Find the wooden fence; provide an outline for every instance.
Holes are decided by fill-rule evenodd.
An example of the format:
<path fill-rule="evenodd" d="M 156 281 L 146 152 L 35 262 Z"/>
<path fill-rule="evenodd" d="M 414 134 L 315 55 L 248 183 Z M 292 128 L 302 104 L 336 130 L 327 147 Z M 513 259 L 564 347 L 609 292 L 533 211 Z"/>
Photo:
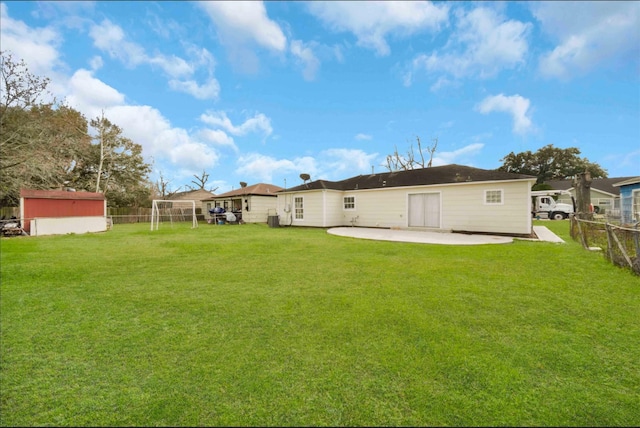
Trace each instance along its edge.
<path fill-rule="evenodd" d="M 570 232 L 573 239 L 581 243 L 585 249 L 591 249 L 598 248 L 602 250 L 605 257 L 615 265 L 631 269 L 636 275 L 640 275 L 640 225 L 636 225 L 635 228 L 616 225 L 606 222 L 585 220 L 572 216 Z"/>
<path fill-rule="evenodd" d="M 112 224 L 141 223 L 151 223 L 152 208 L 107 208 L 107 215 L 111 220 Z M 181 221 L 192 222 L 192 208 L 172 208 L 161 210 L 160 221 L 164 222 L 171 221 Z M 198 221 L 204 221 L 204 217 L 201 212 L 201 208 L 196 208 L 196 217 Z"/>

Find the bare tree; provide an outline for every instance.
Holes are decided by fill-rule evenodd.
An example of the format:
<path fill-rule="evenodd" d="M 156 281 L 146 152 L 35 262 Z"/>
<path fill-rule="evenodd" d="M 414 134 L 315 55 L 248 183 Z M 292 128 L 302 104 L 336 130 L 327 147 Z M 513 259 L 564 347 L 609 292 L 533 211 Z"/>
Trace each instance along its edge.
<path fill-rule="evenodd" d="M 160 197 L 163 199 L 167 199 L 174 195 L 180 191 L 180 187 L 174 190 L 170 190 L 170 181 L 166 180 L 160 171 L 158 180 L 156 183 L 156 187 Z"/>
<path fill-rule="evenodd" d="M 214 192 L 218 187 L 213 188 L 209 189 L 206 189 L 206 184 L 209 178 L 209 175 L 204 169 L 201 176 L 195 174 L 193 175 L 195 179 L 195 180 L 190 181 L 197 187 L 190 186 L 186 186 L 190 189 L 193 190 L 207 190 L 211 192 Z"/>
<path fill-rule="evenodd" d="M 419 157 L 417 160 L 413 145 L 412 143 L 405 156 L 398 153 L 397 145 L 393 154 L 387 155 L 384 166 L 390 171 L 410 170 L 431 167 L 434 153 L 436 152 L 438 142 L 438 138 L 432 138 L 433 145 L 427 147 L 423 150 L 420 137 L 416 135 L 417 144 L 418 148 L 417 152 Z M 425 150 L 429 155 L 429 159 L 426 163 L 424 154 Z"/>
<path fill-rule="evenodd" d="M 191 186 L 187 186 L 192 190 L 205 190 L 205 187 L 209 177 L 209 173 L 208 175 L 205 170 L 203 170 L 202 175 L 199 176 L 195 174 L 192 176 L 196 179 L 191 181 L 196 187 Z"/>

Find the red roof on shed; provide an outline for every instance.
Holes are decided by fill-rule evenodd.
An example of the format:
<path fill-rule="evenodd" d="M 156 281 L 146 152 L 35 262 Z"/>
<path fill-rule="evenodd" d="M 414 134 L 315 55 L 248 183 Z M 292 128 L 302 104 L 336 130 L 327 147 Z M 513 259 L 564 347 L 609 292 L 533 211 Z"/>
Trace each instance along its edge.
<path fill-rule="evenodd" d="M 104 194 L 91 192 L 79 192 L 55 190 L 43 190 L 25 189 L 21 189 L 20 196 L 25 198 L 44 199 L 61 199 L 84 200 L 105 200 Z"/>

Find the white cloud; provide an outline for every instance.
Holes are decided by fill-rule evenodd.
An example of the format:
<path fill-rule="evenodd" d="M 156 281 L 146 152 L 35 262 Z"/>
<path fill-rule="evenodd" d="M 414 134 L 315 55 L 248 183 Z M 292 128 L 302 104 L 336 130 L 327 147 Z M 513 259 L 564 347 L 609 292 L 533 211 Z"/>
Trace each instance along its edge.
<path fill-rule="evenodd" d="M 268 17 L 264 3 L 259 1 L 205 1 L 195 3 L 204 10 L 215 25 L 218 39 L 225 48 L 230 62 L 236 70 L 249 74 L 254 74 L 258 72 L 260 64 L 257 54 L 252 49 L 256 46 L 261 47 L 272 53 L 281 54 L 286 53 L 287 40 L 280 26 Z"/>
<path fill-rule="evenodd" d="M 371 166 L 375 164 L 375 158 L 379 155 L 376 153 L 368 154 L 361 150 L 355 149 L 329 149 L 321 152 L 321 160 L 322 169 L 326 171 L 326 175 L 332 179 L 341 179 L 348 175 L 352 175 L 356 172 L 361 172 L 366 173 L 371 171 Z"/>
<path fill-rule="evenodd" d="M 78 17 L 91 14 L 95 9 L 96 1 L 52 1 L 50 2 L 42 2 L 39 4 L 37 9 L 33 10 L 32 15 L 38 19 L 62 21 L 66 26 L 75 23 Z"/>
<path fill-rule="evenodd" d="M 436 30 L 447 22 L 449 6 L 445 4 L 435 5 L 430 2 L 410 2 L 398 1 L 394 2 L 378 1 L 370 1 L 365 3 L 355 2 L 332 1 L 328 2 L 308 2 L 309 11 L 334 31 L 347 31 L 353 33 L 357 38 L 359 46 L 375 50 L 378 55 L 384 56 L 390 54 L 390 48 L 386 39 L 391 36 L 396 36 L 400 37 L 417 33 L 426 30 Z"/>
<path fill-rule="evenodd" d="M 270 119 L 260 112 L 256 114 L 238 126 L 234 126 L 230 119 L 227 116 L 226 112 L 222 111 L 208 111 L 207 113 L 200 116 L 201 121 L 213 127 L 221 128 L 234 135 L 241 136 L 251 133 L 261 132 L 266 136 L 270 136 L 273 130 L 271 126 Z"/>
<path fill-rule="evenodd" d="M 330 149 L 320 152 L 317 158 L 309 156 L 300 157 L 292 159 L 277 159 L 263 154 L 253 153 L 238 158 L 238 166 L 237 173 L 245 176 L 269 182 L 273 180 L 273 174 L 284 175 L 292 173 L 305 173 L 310 175 L 312 180 L 320 179 L 333 180 L 343 179 L 357 172 L 364 173 L 370 173 L 378 153 L 368 154 L 360 150 L 344 149 Z M 300 183 L 289 183 L 291 187 Z"/>
<path fill-rule="evenodd" d="M 440 130 L 441 129 L 445 129 L 452 128 L 455 123 L 455 121 L 453 120 L 449 120 L 451 121 L 444 122 L 439 125 Z"/>
<path fill-rule="evenodd" d="M 211 79 L 202 85 L 200 85 L 194 80 L 189 80 L 181 81 L 173 79 L 169 81 L 169 87 L 174 90 L 181 92 L 187 93 L 195 98 L 203 100 L 208 99 L 216 99 L 219 97 L 220 89 L 220 85 L 216 79 Z"/>
<path fill-rule="evenodd" d="M 314 80 L 320 63 L 318 59 L 315 55 L 309 44 L 306 44 L 299 40 L 293 40 L 290 47 L 291 53 L 297 58 L 297 62 L 303 66 L 303 78 L 308 81 Z"/>
<path fill-rule="evenodd" d="M 180 145 L 176 145 L 170 152 L 170 157 L 171 161 L 174 165 L 179 166 L 182 171 L 189 172 L 200 171 L 212 168 L 218 161 L 219 155 L 204 144 L 192 141 Z"/>
<path fill-rule="evenodd" d="M 548 77 L 568 78 L 577 73 L 585 73 L 599 66 L 607 67 L 620 61 L 631 60 L 637 63 L 640 58 L 640 3 L 636 2 L 539 2 L 530 4 L 532 11 L 541 24 L 541 30 L 560 42 L 554 49 L 541 55 L 539 67 L 542 74 Z"/>
<path fill-rule="evenodd" d="M 252 153 L 238 158 L 238 167 L 236 172 L 241 175 L 245 175 L 249 177 L 254 177 L 265 182 L 272 182 L 274 170 L 280 174 L 284 174 L 294 172 L 307 173 L 314 176 L 317 170 L 315 159 L 308 157 L 297 158 L 293 160 L 281 159 L 276 159 L 272 157 L 256 153 Z"/>
<path fill-rule="evenodd" d="M 493 77 L 504 68 L 514 68 L 524 63 L 528 48 L 527 38 L 531 29 L 531 24 L 513 20 L 508 20 L 494 10 L 483 7 L 479 7 L 467 13 L 461 9 L 456 12 L 456 28 L 448 43 L 443 49 L 443 53 L 436 52 L 417 55 L 413 60 L 409 71 L 404 77 L 404 82 L 406 86 L 410 85 L 415 73 L 422 70 L 432 73 L 441 73 L 458 78 L 473 76 L 484 78 Z M 437 83 L 431 88 L 435 91 L 450 81 L 441 75 Z"/>
<path fill-rule="evenodd" d="M 476 155 L 480 153 L 484 146 L 482 143 L 474 143 L 457 150 L 446 152 L 435 152 L 432 162 L 432 166 L 439 166 L 453 164 L 464 164 L 468 165 L 472 163 L 470 160 Z"/>
<path fill-rule="evenodd" d="M 96 55 L 90 59 L 89 64 L 93 72 L 94 71 L 99 70 L 103 65 L 103 61 L 101 56 Z"/>
<path fill-rule="evenodd" d="M 242 45 L 248 42 L 253 42 L 263 47 L 274 51 L 283 52 L 286 47 L 286 38 L 278 24 L 268 18 L 264 2 L 254 1 L 236 1 L 230 2 L 216 1 L 214 2 L 199 2 L 198 5 L 205 10 L 214 23 L 223 42 L 233 45 Z"/>
<path fill-rule="evenodd" d="M 218 99 L 220 91 L 220 86 L 217 80 L 211 74 L 215 64 L 213 57 L 206 49 L 188 45 L 187 51 L 193 58 L 190 62 L 174 55 L 166 55 L 158 54 L 154 56 L 148 56 L 143 47 L 127 40 L 122 28 L 105 18 L 99 25 L 93 25 L 89 32 L 96 47 L 108 53 L 111 58 L 117 59 L 127 66 L 133 68 L 145 64 L 158 67 L 169 76 L 169 87 L 174 90 L 186 93 L 200 99 Z M 199 83 L 191 77 L 199 67 L 204 67 L 208 77 L 204 83 Z"/>
<path fill-rule="evenodd" d="M 192 174 L 200 172 L 204 169 L 209 169 L 215 166 L 219 158 L 218 152 L 192 136 L 184 129 L 172 127 L 169 121 L 155 108 L 148 106 L 132 106 L 122 105 L 105 109 L 105 116 L 122 128 L 124 135 L 141 145 L 146 156 L 168 162 L 172 165 Z"/>
<path fill-rule="evenodd" d="M 111 107 L 121 105 L 125 102 L 125 96 L 112 87 L 97 79 L 92 74 L 92 72 L 84 69 L 78 69 L 68 81 L 68 93 L 66 100 L 70 106 L 76 108 L 84 114 L 89 120 L 98 116 L 102 109 Z"/>
<path fill-rule="evenodd" d="M 116 58 L 125 64 L 130 67 L 134 67 L 149 60 L 148 59 L 143 48 L 136 44 L 125 40 L 124 32 L 120 26 L 111 23 L 108 19 L 104 19 L 101 24 L 94 25 L 89 29 L 89 34 L 93 40 L 96 47 L 108 53 L 111 58 Z"/>
<path fill-rule="evenodd" d="M 372 136 L 367 134 L 362 133 L 358 133 L 355 137 L 356 140 L 371 140 L 372 138 Z"/>
<path fill-rule="evenodd" d="M 14 60 L 24 60 L 32 74 L 40 76 L 45 76 L 53 78 L 53 68 L 60 64 L 57 46 L 62 39 L 61 35 L 53 29 L 48 27 L 38 28 L 31 28 L 21 21 L 15 20 L 9 17 L 8 11 L 8 7 L 6 3 L 0 3 L 0 38 L 2 42 L 1 50 L 5 51 L 9 51 L 13 54 Z"/>
<path fill-rule="evenodd" d="M 533 127 L 529 114 L 530 101 L 519 95 L 507 96 L 501 94 L 493 96 L 488 96 L 477 106 L 477 110 L 483 114 L 487 114 L 495 111 L 509 113 L 513 119 L 513 132 L 521 135 L 531 131 Z"/>
<path fill-rule="evenodd" d="M 191 135 L 184 129 L 171 126 L 170 122 L 155 108 L 148 106 L 136 106 L 126 105 L 126 96 L 95 77 L 92 72 L 102 67 L 102 58 L 96 55 L 88 61 L 93 70 L 79 69 L 69 77 L 55 70 L 66 66 L 59 59 L 57 44 L 62 38 L 57 32 L 49 28 L 34 29 L 9 17 L 6 3 L 0 3 L 0 35 L 3 50 L 11 50 L 15 58 L 24 59 L 33 74 L 52 77 L 51 88 L 55 95 L 64 99 L 69 106 L 78 110 L 89 120 L 99 116 L 103 110 L 106 117 L 121 128 L 124 135 L 143 147 L 143 152 L 147 162 L 168 164 L 189 176 L 215 166 L 219 159 L 217 151 L 205 143 L 210 142 L 222 145 L 229 142 L 220 136 L 200 139 Z M 139 47 L 124 40 L 124 34 L 118 26 L 108 25 L 94 28 L 95 34 L 104 32 L 104 37 L 98 41 L 107 51 L 112 50 L 114 55 L 124 61 L 138 65 L 139 59 L 127 57 L 141 52 L 145 61 L 149 59 Z M 188 48 L 197 63 L 212 67 L 213 59 L 206 49 Z M 155 63 L 165 68 L 168 72 L 181 74 L 182 62 L 162 57 Z M 216 89 L 216 85 L 210 81 L 198 89 L 205 91 Z M 118 42 L 124 46 L 117 47 Z"/>
<path fill-rule="evenodd" d="M 227 135 L 224 131 L 220 130 L 202 129 L 198 134 L 201 138 L 210 142 L 218 146 L 226 146 L 231 147 L 234 151 L 238 152 L 238 149 L 234 142 L 233 138 Z"/>
<path fill-rule="evenodd" d="M 162 55 L 148 56 L 143 47 L 126 39 L 124 32 L 121 27 L 106 19 L 99 24 L 91 26 L 89 33 L 93 40 L 96 47 L 108 53 L 111 58 L 116 58 L 126 65 L 133 68 L 142 64 L 148 64 L 157 66 L 170 76 L 174 78 L 189 76 L 194 72 L 194 68 L 183 59 L 172 55 L 168 56 Z"/>
<path fill-rule="evenodd" d="M 124 95 L 93 76 L 89 70 L 80 69 L 69 79 L 67 87 L 69 92 L 66 98 L 68 104 L 82 113 L 90 120 L 102 114 L 122 129 L 124 135 L 142 146 L 146 161 L 152 159 L 179 169 L 183 174 L 190 175 L 215 166 L 219 159 L 219 154 L 215 149 L 204 142 L 212 142 L 218 145 L 228 144 L 233 145 L 233 141 L 224 140 L 223 136 L 210 133 L 202 135 L 200 139 L 181 128 L 172 127 L 169 121 L 155 108 L 148 106 L 140 106 L 126 105 Z"/>
<path fill-rule="evenodd" d="M 624 153 L 613 153 L 611 152 L 603 157 L 608 163 L 616 166 L 616 168 L 629 168 L 629 171 L 635 171 L 632 173 L 627 174 L 630 175 L 637 175 L 638 165 L 640 165 L 640 149 L 638 150 L 632 150 L 628 152 Z"/>

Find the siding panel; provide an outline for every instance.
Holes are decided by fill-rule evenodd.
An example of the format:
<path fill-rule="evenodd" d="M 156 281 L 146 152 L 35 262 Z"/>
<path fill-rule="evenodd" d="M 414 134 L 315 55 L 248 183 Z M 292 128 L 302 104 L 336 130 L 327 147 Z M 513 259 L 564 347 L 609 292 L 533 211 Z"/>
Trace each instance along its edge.
<path fill-rule="evenodd" d="M 283 211 L 286 204 L 290 203 L 293 211 L 293 196 L 304 196 L 305 221 L 293 220 L 292 225 L 321 227 L 350 226 L 355 218 L 354 226 L 389 228 L 395 227 L 408 228 L 408 200 L 410 194 L 437 192 L 441 194 L 441 229 L 475 232 L 488 232 L 526 235 L 532 232 L 532 222 L 530 212 L 530 181 L 501 181 L 497 182 L 463 183 L 457 184 L 362 190 L 353 190 L 345 192 L 322 190 L 278 195 L 278 213 L 286 219 L 291 217 Z M 484 201 L 486 190 L 502 190 L 503 203 L 499 205 L 487 205 Z M 343 207 L 343 196 L 355 196 L 355 209 L 346 211 Z"/>

